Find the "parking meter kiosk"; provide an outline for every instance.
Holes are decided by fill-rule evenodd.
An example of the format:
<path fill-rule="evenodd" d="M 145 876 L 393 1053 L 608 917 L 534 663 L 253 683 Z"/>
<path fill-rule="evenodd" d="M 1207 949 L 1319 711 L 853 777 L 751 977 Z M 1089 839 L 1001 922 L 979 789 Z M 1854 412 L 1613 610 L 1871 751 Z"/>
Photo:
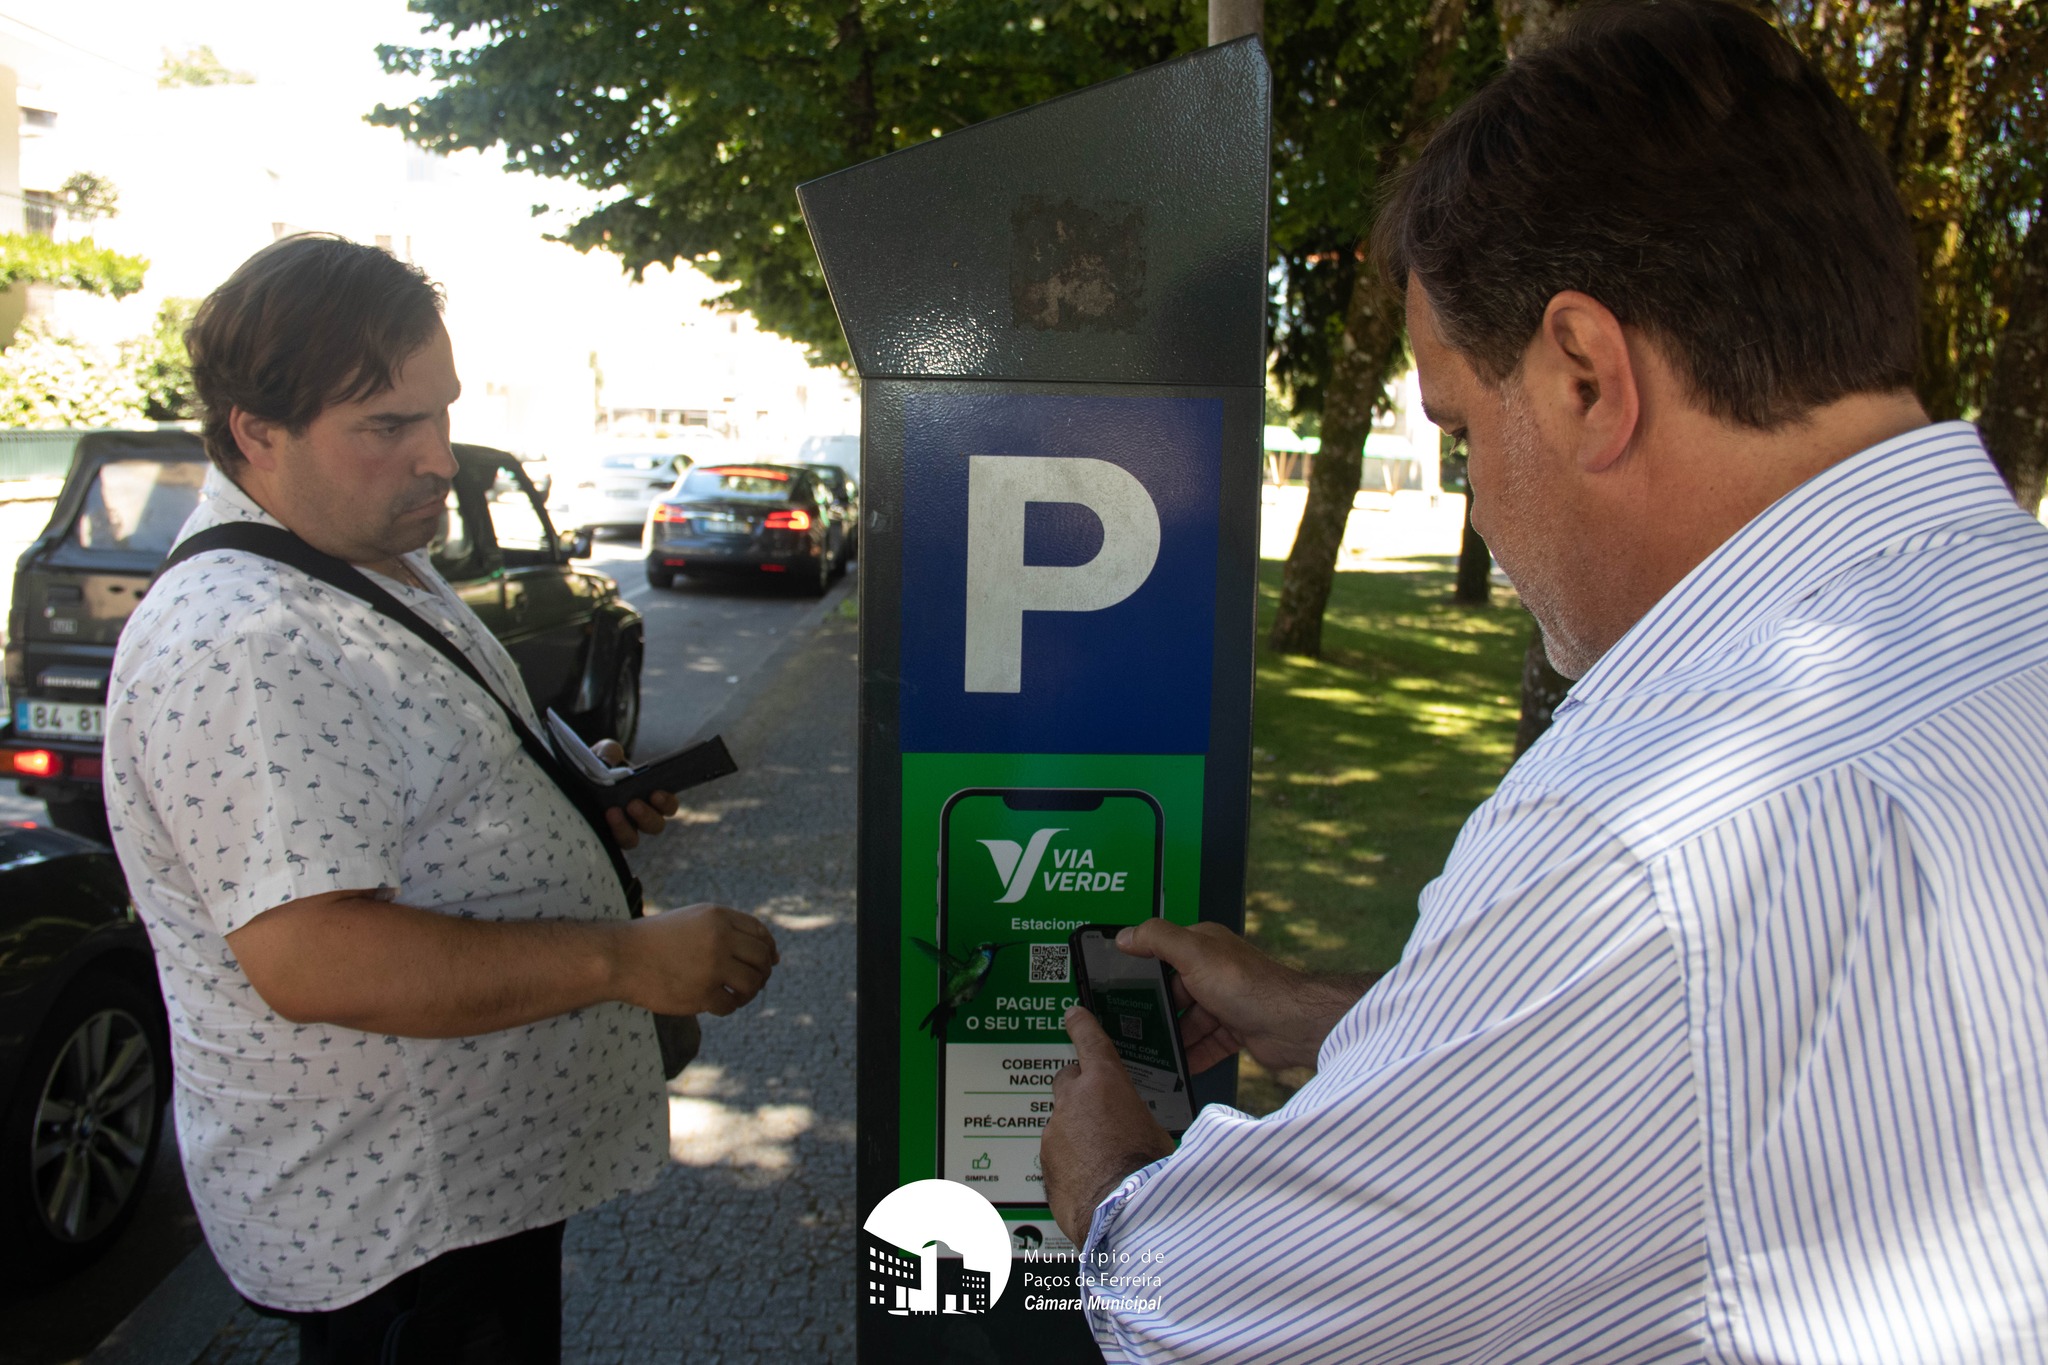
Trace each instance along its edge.
<path fill-rule="evenodd" d="M 1042 1361 L 1094 1358 L 1075 1290 L 1046 1292 L 1075 1254 L 1047 1213 L 1037 1155 L 1055 1069 L 1072 1055 L 1060 1019 L 1075 993 L 1065 945 L 1079 923 L 1134 923 L 1149 915 L 1242 924 L 1264 381 L 1269 74 L 1255 40 L 1222 45 L 802 185 L 799 197 L 862 383 L 864 525 L 860 533 L 859 1210 L 862 1220 L 899 1186 L 938 1176 L 982 1192 L 1004 1219 L 1017 1272 L 989 1304 L 917 1287 L 921 1246 L 877 1245 L 861 1256 L 861 1358 Z M 1222 1068 L 1195 1080 L 1196 1103 L 1232 1098 L 1236 1077 Z"/>

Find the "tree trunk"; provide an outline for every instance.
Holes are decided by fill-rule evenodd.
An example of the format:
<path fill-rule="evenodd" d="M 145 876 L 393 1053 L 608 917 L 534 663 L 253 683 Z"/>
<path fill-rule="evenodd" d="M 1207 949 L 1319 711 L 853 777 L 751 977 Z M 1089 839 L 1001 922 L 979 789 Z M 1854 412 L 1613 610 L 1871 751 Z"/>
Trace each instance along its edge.
<path fill-rule="evenodd" d="M 1268 644 L 1275 652 L 1320 657 L 1323 618 L 1333 583 L 1337 556 L 1359 485 L 1364 443 L 1369 433 L 1374 402 L 1401 347 L 1403 328 L 1399 307 L 1367 270 L 1361 270 L 1348 306 L 1344 333 L 1326 391 L 1319 450 L 1310 464 L 1309 486 L 1301 522 L 1285 565 L 1280 600 Z"/>
<path fill-rule="evenodd" d="M 1563 699 L 1572 682 L 1557 672 L 1549 665 L 1540 628 L 1532 631 L 1524 658 L 1521 683 L 1522 709 L 1513 753 L 1517 759 L 1549 728 L 1555 708 Z"/>
<path fill-rule="evenodd" d="M 1264 0 L 1207 0 L 1208 41 L 1212 45 L 1263 32 L 1263 18 Z"/>
<path fill-rule="evenodd" d="M 2008 321 L 2000 337 L 1980 426 L 1986 445 L 2020 506 L 2037 514 L 2048 479 L 2048 228 L 2048 199 L 2036 211 L 2016 262 Z"/>
<path fill-rule="evenodd" d="M 1333 583 L 1337 555 L 1358 488 L 1364 445 L 1375 405 L 1402 350 L 1404 331 L 1402 301 L 1390 296 L 1369 267 L 1361 267 L 1347 305 L 1344 332 L 1333 359 L 1325 396 L 1320 449 L 1313 462 L 1303 517 L 1284 569 L 1280 601 L 1268 644 L 1277 653 L 1320 656 L 1322 620 Z M 1384 144 L 1378 160 L 1376 183 L 1383 186 L 1420 146 L 1422 130 L 1449 86 L 1468 0 L 1432 0 L 1402 128 Z M 1358 248 L 1362 259 L 1368 247 L 1362 240 Z"/>
<path fill-rule="evenodd" d="M 1471 495 L 1466 493 L 1464 520 L 1454 595 L 1455 602 L 1471 605 L 1489 605 L 1491 597 L 1491 561 L 1489 549 L 1473 527 L 1471 516 Z"/>

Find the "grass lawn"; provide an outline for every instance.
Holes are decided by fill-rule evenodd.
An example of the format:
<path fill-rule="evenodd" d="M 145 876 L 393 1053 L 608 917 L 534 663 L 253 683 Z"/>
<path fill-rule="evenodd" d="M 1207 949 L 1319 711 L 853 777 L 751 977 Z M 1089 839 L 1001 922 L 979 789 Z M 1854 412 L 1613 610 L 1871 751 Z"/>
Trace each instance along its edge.
<path fill-rule="evenodd" d="M 1326 971 L 1384 970 L 1396 963 L 1415 921 L 1419 892 L 1442 866 L 1464 818 L 1492 791 L 1510 763 L 1519 705 L 1519 671 L 1530 625 L 1510 594 L 1497 588 L 1490 608 L 1452 603 L 1453 559 L 1405 560 L 1413 571 L 1339 572 L 1325 618 L 1322 660 L 1273 655 L 1262 645 L 1278 598 L 1282 565 L 1262 562 L 1246 929 L 1253 942 L 1293 966 Z M 1271 1112 L 1305 1077 L 1267 1074 L 1247 1057 L 1241 1063 L 1240 1105 L 1253 1113 Z"/>

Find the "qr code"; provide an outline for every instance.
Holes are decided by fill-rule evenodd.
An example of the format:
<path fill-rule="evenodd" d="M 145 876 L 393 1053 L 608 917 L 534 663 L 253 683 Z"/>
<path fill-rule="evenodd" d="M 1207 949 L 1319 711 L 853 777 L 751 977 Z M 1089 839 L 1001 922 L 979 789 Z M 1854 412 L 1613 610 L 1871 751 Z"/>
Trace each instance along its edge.
<path fill-rule="evenodd" d="M 1141 1016 L 1128 1014 L 1119 1014 L 1118 1019 L 1119 1029 L 1123 1037 L 1134 1040 L 1142 1038 L 1144 1033 L 1144 1022 Z"/>
<path fill-rule="evenodd" d="M 1031 944 L 1028 979 L 1030 984 L 1060 984 L 1070 981 L 1069 946 L 1062 944 Z"/>

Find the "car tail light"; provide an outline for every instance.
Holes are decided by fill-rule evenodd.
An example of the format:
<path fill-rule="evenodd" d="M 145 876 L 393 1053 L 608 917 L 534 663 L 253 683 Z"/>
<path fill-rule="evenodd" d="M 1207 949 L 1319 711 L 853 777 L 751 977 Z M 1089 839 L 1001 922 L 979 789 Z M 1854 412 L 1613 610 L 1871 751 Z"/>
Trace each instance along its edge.
<path fill-rule="evenodd" d="M 4 756 L 16 774 L 30 777 L 47 778 L 57 775 L 61 770 L 61 758 L 52 751 L 40 749 L 8 751 Z"/>
<path fill-rule="evenodd" d="M 77 756 L 73 760 L 70 776 L 76 779 L 100 779 L 103 775 L 103 762 L 100 758 Z"/>
<path fill-rule="evenodd" d="M 813 521 L 808 511 L 796 510 L 771 512 L 766 519 L 765 524 L 766 529 L 783 529 L 795 531 L 804 531 L 810 529 Z"/>
<path fill-rule="evenodd" d="M 783 573 L 787 572 L 787 566 L 779 564 L 762 564 L 760 567 L 763 573 Z"/>
<path fill-rule="evenodd" d="M 653 507 L 651 513 L 651 521 L 658 523 L 682 523 L 687 521 L 687 517 L 678 510 L 665 503 L 656 502 Z"/>

